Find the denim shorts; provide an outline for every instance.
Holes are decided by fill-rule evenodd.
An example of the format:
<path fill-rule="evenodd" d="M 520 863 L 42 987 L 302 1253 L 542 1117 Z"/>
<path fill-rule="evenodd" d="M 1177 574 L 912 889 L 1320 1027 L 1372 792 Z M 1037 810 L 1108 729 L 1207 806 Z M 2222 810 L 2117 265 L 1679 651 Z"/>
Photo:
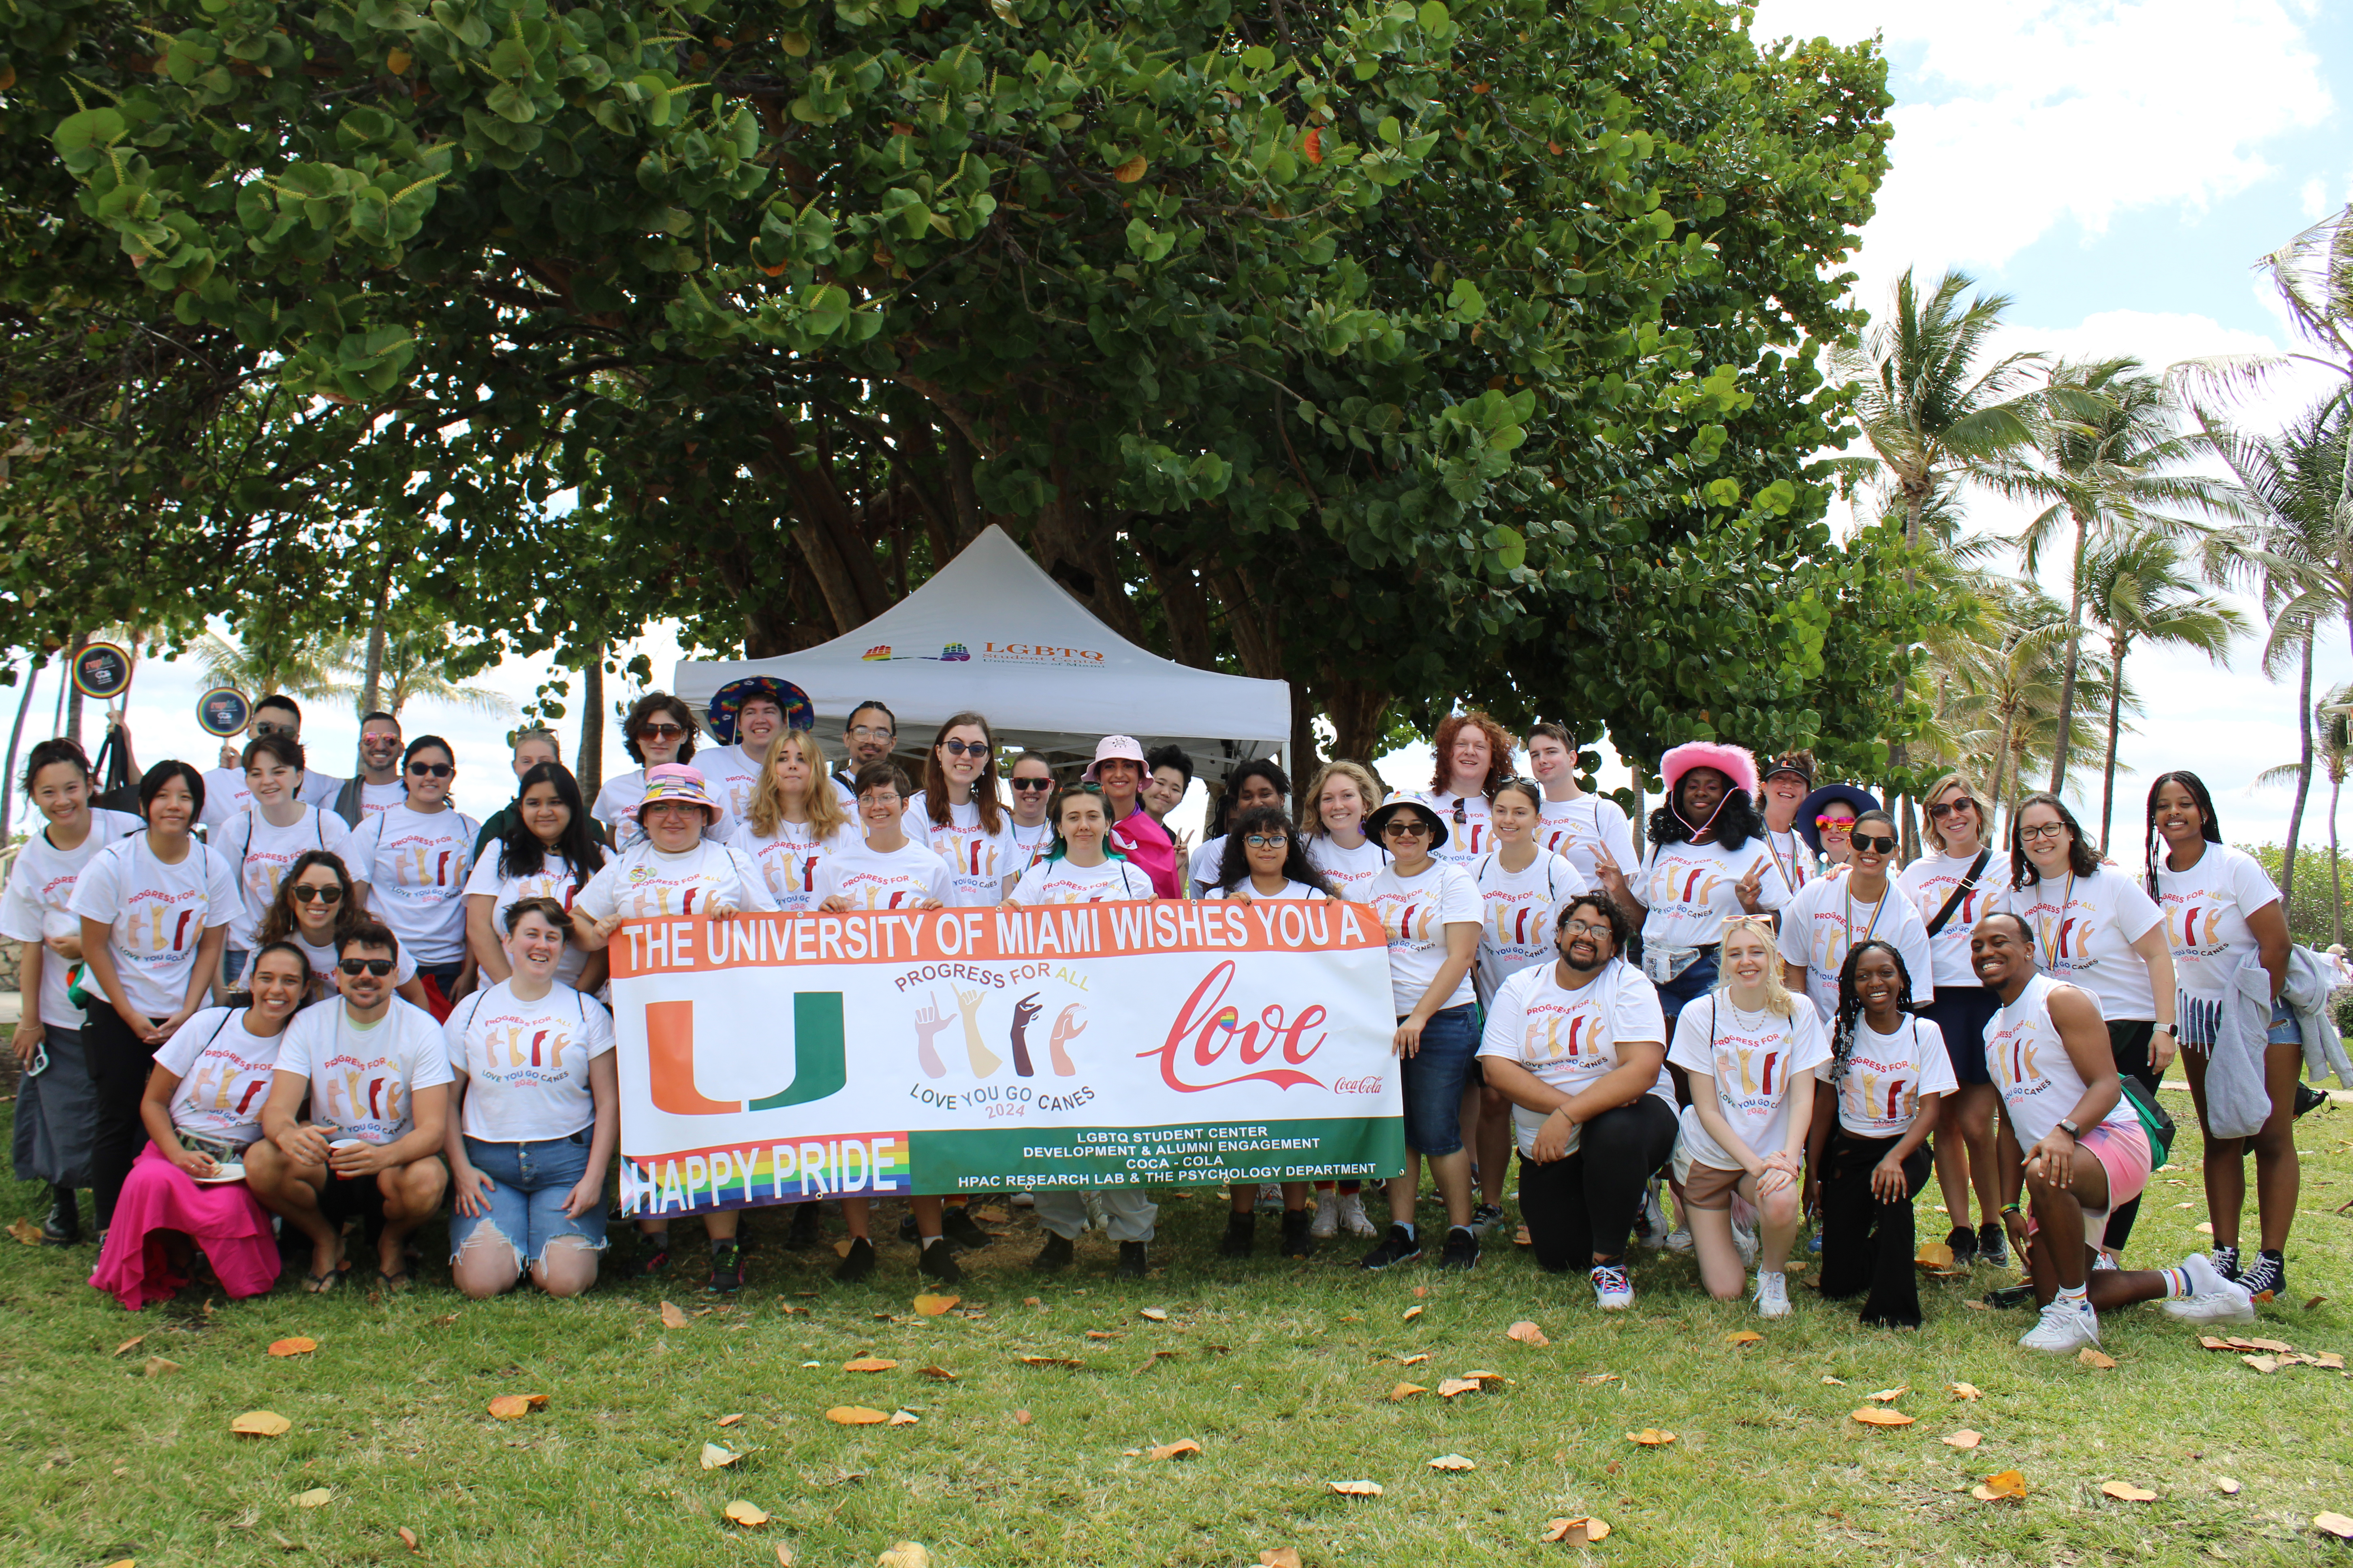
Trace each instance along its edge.
<path fill-rule="evenodd" d="M 486 1198 L 487 1213 L 471 1216 L 452 1213 L 449 1228 L 452 1264 L 475 1229 L 491 1224 L 515 1247 L 522 1265 L 538 1264 L 549 1241 L 565 1237 L 579 1237 L 595 1251 L 607 1247 L 605 1204 L 601 1200 L 576 1218 L 563 1212 L 565 1198 L 586 1173 L 593 1128 L 563 1138 L 528 1142 L 487 1142 L 467 1136 L 463 1141 L 468 1161 L 493 1184 Z"/>
<path fill-rule="evenodd" d="M 1467 1004 L 1438 1012 L 1423 1026 L 1417 1052 L 1402 1061 L 1402 1079 L 1407 1148 L 1424 1156 L 1443 1156 L 1461 1150 L 1461 1102 L 1479 1042 L 1477 1005 Z"/>

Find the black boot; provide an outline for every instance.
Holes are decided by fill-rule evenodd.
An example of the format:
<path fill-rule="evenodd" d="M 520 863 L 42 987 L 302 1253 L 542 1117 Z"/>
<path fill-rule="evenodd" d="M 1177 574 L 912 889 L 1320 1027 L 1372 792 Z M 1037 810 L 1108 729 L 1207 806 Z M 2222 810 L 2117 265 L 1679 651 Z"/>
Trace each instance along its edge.
<path fill-rule="evenodd" d="M 943 1283 L 955 1283 L 962 1279 L 961 1269 L 956 1262 L 953 1245 L 943 1238 L 925 1244 L 919 1243 L 918 1262 L 919 1273 L 927 1279 Z"/>
<path fill-rule="evenodd" d="M 1119 1278 L 1142 1279 L 1148 1272 L 1147 1245 L 1141 1241 L 1126 1241 L 1119 1243 L 1119 1259 L 1115 1272 Z"/>
<path fill-rule="evenodd" d="M 1312 1215 L 1303 1210 L 1286 1210 L 1282 1218 L 1281 1249 L 1284 1257 L 1295 1259 L 1306 1258 L 1314 1252 L 1315 1242 L 1311 1233 Z"/>
<path fill-rule="evenodd" d="M 1038 1271 L 1055 1271 L 1069 1267 L 1074 1261 L 1074 1249 L 1072 1240 L 1050 1232 L 1046 1242 L 1031 1262 L 1031 1269 Z"/>
<path fill-rule="evenodd" d="M 951 1244 L 963 1250 L 981 1250 L 990 1246 L 995 1238 L 973 1219 L 964 1205 L 949 1205 L 943 1208 L 943 1234 Z"/>
<path fill-rule="evenodd" d="M 53 1189 L 53 1205 L 41 1227 L 40 1241 L 45 1246 L 68 1247 L 78 1245 L 83 1239 L 77 1195 L 73 1188 L 58 1184 Z"/>
<path fill-rule="evenodd" d="M 832 1277 L 839 1282 L 853 1282 L 865 1279 L 874 1275 L 878 1266 L 877 1255 L 871 1240 L 865 1237 L 853 1237 L 850 1242 L 848 1252 L 843 1255 Z"/>
<path fill-rule="evenodd" d="M 1219 1257 L 1230 1258 L 1247 1258 L 1252 1254 L 1254 1243 L 1255 1214 L 1246 1213 L 1229 1214 L 1226 1232 L 1218 1248 Z"/>

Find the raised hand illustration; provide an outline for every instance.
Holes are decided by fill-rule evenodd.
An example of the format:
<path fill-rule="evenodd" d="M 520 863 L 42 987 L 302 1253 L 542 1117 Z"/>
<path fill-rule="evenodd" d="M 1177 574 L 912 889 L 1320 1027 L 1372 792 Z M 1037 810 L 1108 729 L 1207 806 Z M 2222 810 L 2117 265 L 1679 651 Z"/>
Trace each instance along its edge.
<path fill-rule="evenodd" d="M 947 1069 L 933 1043 L 936 1036 L 948 1026 L 948 1020 L 943 1016 L 936 1000 L 936 993 L 930 993 L 927 1006 L 916 1010 L 913 1020 L 917 1033 L 919 1062 L 927 1076 L 934 1079 L 944 1078 Z"/>
<path fill-rule="evenodd" d="M 1087 1025 L 1079 1016 L 1082 1010 L 1079 1004 L 1071 1004 L 1062 1010 L 1055 1022 L 1050 1041 L 1050 1051 L 1055 1074 L 1065 1077 L 1076 1076 L 1078 1069 L 1065 1049 L 1065 1045 L 1085 1030 Z"/>
<path fill-rule="evenodd" d="M 982 1042 L 978 1026 L 977 1013 L 985 994 L 977 989 L 967 991 L 959 988 L 955 991 L 962 1015 L 963 1027 L 971 1068 L 976 1077 L 987 1078 L 1003 1064 Z"/>
<path fill-rule="evenodd" d="M 1018 1002 L 1011 1026 L 1010 1038 L 1013 1063 L 1018 1076 L 1027 1078 L 1034 1076 L 1035 1072 L 1026 1036 L 1026 1027 L 1042 1011 L 1034 994 Z"/>

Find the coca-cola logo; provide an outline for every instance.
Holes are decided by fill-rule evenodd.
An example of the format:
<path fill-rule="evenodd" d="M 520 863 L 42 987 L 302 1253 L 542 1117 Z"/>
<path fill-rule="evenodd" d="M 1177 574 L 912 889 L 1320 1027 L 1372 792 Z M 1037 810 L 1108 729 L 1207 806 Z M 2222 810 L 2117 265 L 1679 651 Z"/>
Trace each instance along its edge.
<path fill-rule="evenodd" d="M 1335 1094 L 1372 1095 L 1377 1096 L 1382 1092 L 1385 1081 L 1381 1076 L 1339 1079 L 1332 1086 Z"/>
<path fill-rule="evenodd" d="M 1268 1081 L 1284 1089 L 1301 1085 L 1322 1088 L 1322 1080 L 1295 1068 L 1314 1056 L 1328 1037 L 1316 1031 L 1328 1016 L 1323 1005 L 1312 1003 L 1293 1013 L 1279 1002 L 1264 1005 L 1254 1020 L 1243 1022 L 1240 1008 L 1225 1002 L 1237 969 L 1233 962 L 1224 960 L 1209 971 L 1187 999 L 1159 1047 L 1137 1053 L 1139 1058 L 1157 1057 L 1163 1083 L 1179 1092 L 1198 1092 L 1249 1081 Z M 1286 1066 L 1259 1066 L 1277 1054 Z"/>

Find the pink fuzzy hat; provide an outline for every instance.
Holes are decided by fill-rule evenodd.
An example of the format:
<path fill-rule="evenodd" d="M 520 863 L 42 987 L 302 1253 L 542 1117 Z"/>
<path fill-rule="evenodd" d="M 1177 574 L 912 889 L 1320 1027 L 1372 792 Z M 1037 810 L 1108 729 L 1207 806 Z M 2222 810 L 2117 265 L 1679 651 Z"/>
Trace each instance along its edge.
<path fill-rule="evenodd" d="M 1709 767 L 1725 775 L 1732 788 L 1748 793 L 1753 802 L 1757 787 L 1757 765 L 1752 752 L 1745 748 L 1717 743 L 1694 742 L 1672 747 L 1662 757 L 1660 766 L 1669 797 L 1672 797 L 1682 777 L 1694 767 Z"/>

